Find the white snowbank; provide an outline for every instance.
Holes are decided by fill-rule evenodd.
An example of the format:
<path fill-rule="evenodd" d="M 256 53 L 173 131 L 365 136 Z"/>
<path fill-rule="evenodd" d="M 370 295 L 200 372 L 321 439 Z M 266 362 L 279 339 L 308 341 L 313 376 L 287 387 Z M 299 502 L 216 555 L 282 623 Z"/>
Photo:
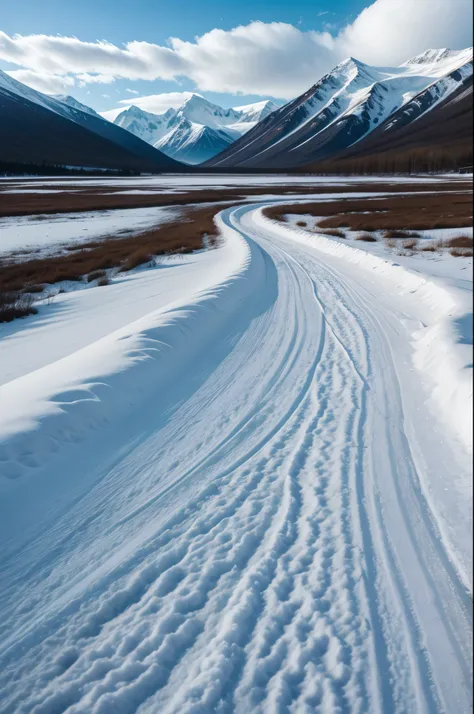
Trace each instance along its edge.
<path fill-rule="evenodd" d="M 101 310 L 98 303 L 104 298 L 104 289 L 86 291 L 90 303 L 81 305 L 86 311 L 82 324 L 92 320 L 105 334 L 87 345 L 88 333 L 71 326 L 87 344 L 59 359 L 62 350 L 72 349 L 67 342 L 67 319 L 60 330 L 52 317 L 48 332 L 55 344 L 48 346 L 45 333 L 38 340 L 39 356 L 23 359 L 31 370 L 0 386 L 0 472 L 9 479 L 16 478 L 32 467 L 38 466 L 72 441 L 80 440 L 86 432 L 117 419 L 128 410 L 139 394 L 146 394 L 148 384 L 153 380 L 154 390 L 176 378 L 194 350 L 204 342 L 209 342 L 233 312 L 240 309 L 249 295 L 252 282 L 248 280 L 250 270 L 258 272 L 261 268 L 259 261 L 250 262 L 251 250 L 238 233 L 219 221 L 225 240 L 223 248 L 200 255 L 211 256 L 205 282 L 193 282 L 191 290 L 184 287 L 189 271 L 179 277 L 180 267 L 173 268 L 175 290 L 163 297 L 161 306 L 154 309 L 149 292 L 150 271 L 141 295 L 135 294 L 143 317 L 130 322 L 130 309 L 121 316 L 123 327 L 108 332 L 107 311 Z M 14 370 L 14 362 L 31 343 L 31 334 L 13 332 L 10 338 L 2 339 L 1 363 L 7 372 Z M 153 274 L 157 286 L 160 282 L 160 269 Z M 41 319 L 36 329 L 40 335 L 44 325 Z M 134 277 L 138 286 L 141 275 Z M 54 350 L 57 358 L 51 359 Z"/>
<path fill-rule="evenodd" d="M 430 321 L 421 328 L 413 331 L 414 363 L 421 372 L 431 380 L 432 393 L 430 398 L 434 410 L 439 411 L 448 428 L 458 435 L 468 449 L 472 450 L 472 322 L 472 281 L 457 282 L 448 275 L 444 279 L 421 273 L 423 258 L 418 263 L 418 272 L 400 263 L 399 256 L 384 258 L 362 249 L 345 244 L 341 241 L 271 221 L 259 211 L 254 218 L 264 228 L 270 225 L 273 231 L 286 237 L 290 234 L 293 239 L 309 245 L 314 249 L 339 257 L 390 282 L 399 295 L 408 297 L 427 308 Z M 462 268 L 459 258 L 446 257 L 456 271 Z"/>

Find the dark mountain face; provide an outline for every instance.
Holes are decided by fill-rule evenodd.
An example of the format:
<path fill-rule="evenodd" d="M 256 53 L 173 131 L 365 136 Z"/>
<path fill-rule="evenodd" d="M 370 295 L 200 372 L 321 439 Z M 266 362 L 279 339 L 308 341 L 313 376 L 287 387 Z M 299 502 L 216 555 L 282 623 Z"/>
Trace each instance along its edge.
<path fill-rule="evenodd" d="M 328 159 L 356 147 L 368 137 L 379 132 L 389 119 L 399 126 L 412 123 L 457 89 L 465 79 L 472 75 L 472 48 L 458 52 L 444 51 L 429 51 L 398 67 L 371 67 L 351 58 L 343 62 L 305 93 L 272 114 L 219 155 L 208 161 L 206 165 L 218 168 L 289 169 Z"/>
<path fill-rule="evenodd" d="M 433 92 L 437 95 L 437 88 L 434 86 L 414 99 L 363 140 L 346 150 L 336 154 L 327 161 L 314 162 L 306 166 L 305 170 L 329 172 L 354 172 L 455 170 L 472 167 L 473 141 L 473 88 L 471 77 L 465 79 L 455 91 L 446 98 L 431 108 L 428 95 Z"/>
<path fill-rule="evenodd" d="M 64 105 L 64 112 L 60 101 L 35 92 L 22 85 L 9 79 L 0 84 L 0 162 L 51 165 L 158 172 L 163 171 L 178 171 L 184 169 L 181 165 L 129 133 L 95 115 L 90 114 L 71 106 Z M 37 97 L 42 103 L 34 101 Z"/>

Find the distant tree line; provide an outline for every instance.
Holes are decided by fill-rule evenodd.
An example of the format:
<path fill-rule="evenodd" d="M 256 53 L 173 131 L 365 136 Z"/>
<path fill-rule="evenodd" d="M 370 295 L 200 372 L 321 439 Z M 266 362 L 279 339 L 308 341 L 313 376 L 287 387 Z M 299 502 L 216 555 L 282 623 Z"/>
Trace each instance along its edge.
<path fill-rule="evenodd" d="M 407 149 L 403 151 L 389 151 L 371 155 L 317 162 L 309 167 L 315 172 L 325 174 L 352 174 L 435 173 L 455 171 L 468 171 L 472 169 L 473 161 L 472 147 L 463 146 L 458 148 L 427 148 Z"/>
<path fill-rule="evenodd" d="M 7 162 L 0 161 L 0 175 L 5 176 L 31 175 L 50 176 L 60 176 L 64 175 L 87 176 L 105 175 L 122 176 L 131 176 L 140 175 L 140 172 L 129 169 L 92 169 L 76 167 L 74 168 L 56 164 L 41 163 Z"/>

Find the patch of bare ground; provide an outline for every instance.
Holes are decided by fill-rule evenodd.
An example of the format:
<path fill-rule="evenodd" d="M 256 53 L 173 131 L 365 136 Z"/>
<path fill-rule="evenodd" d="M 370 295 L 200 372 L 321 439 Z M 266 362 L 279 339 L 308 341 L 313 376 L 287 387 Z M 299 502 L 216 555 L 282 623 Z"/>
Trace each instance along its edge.
<path fill-rule="evenodd" d="M 369 193 L 379 192 L 402 193 L 416 193 L 422 191 L 433 191 L 433 182 L 411 184 L 387 183 L 359 183 L 327 185 L 260 185 L 256 187 L 206 188 L 180 192 L 161 192 L 138 194 L 125 194 L 124 191 L 136 188 L 132 185 L 117 187 L 85 187 L 80 184 L 67 186 L 67 189 L 59 193 L 7 193 L 8 184 L 2 184 L 3 191 L 0 195 L 0 217 L 80 212 L 102 210 L 151 207 L 160 206 L 183 206 L 191 204 L 227 202 L 238 202 L 247 197 L 274 194 L 287 196 L 298 195 L 318 196 L 327 194 L 360 192 Z M 455 192 L 466 191 L 471 187 L 468 182 L 436 183 L 436 192 Z M 25 187 L 17 186 L 18 191 Z"/>
<path fill-rule="evenodd" d="M 470 192 L 453 191 L 443 194 L 440 187 L 440 192 L 420 194 L 411 192 L 402 196 L 370 197 L 354 199 L 348 198 L 310 203 L 272 206 L 263 210 L 266 216 L 274 219 L 284 214 L 302 215 L 307 214 L 320 218 L 318 226 L 324 229 L 339 229 L 346 228 L 354 231 L 369 232 L 380 230 L 403 233 L 402 238 L 411 237 L 407 232 L 430 229 L 445 228 L 464 228 L 472 225 L 472 196 Z"/>
<path fill-rule="evenodd" d="M 62 281 L 81 281 L 86 275 L 88 281 L 105 279 L 107 269 L 116 268 L 126 271 L 148 262 L 155 256 L 176 253 L 187 253 L 203 248 L 203 237 L 215 239 L 218 235 L 213 216 L 223 207 L 208 206 L 187 212 L 185 220 L 158 226 L 154 229 L 135 235 L 80 244 L 76 244 L 70 252 L 58 256 L 34 259 L 17 263 L 6 263 L 0 266 L 0 294 L 5 295 L 17 291 L 28 290 L 28 286 L 56 283 Z"/>

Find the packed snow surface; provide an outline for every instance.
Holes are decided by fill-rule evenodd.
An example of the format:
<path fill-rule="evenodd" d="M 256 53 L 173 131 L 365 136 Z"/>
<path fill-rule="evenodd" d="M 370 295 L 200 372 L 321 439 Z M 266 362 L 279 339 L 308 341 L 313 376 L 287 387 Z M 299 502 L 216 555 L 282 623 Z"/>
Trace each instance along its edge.
<path fill-rule="evenodd" d="M 460 366 L 459 344 L 469 333 L 453 327 L 466 319 L 468 280 L 462 290 L 455 277 L 441 281 L 378 256 L 265 219 L 257 205 L 244 205 L 221 213 L 222 247 L 116 280 L 111 286 L 66 294 L 31 318 L 0 327 L 0 373 L 8 375 L 0 390 L 0 536 L 2 540 L 0 595 L 0 682 L 3 712 L 160 713 L 256 712 L 467 713 L 471 710 L 470 450 L 463 431 L 445 426 L 449 410 L 467 409 L 459 386 L 468 387 L 469 365 Z M 431 351 L 448 370 L 451 399 L 439 400 L 439 374 L 428 359 Z"/>

